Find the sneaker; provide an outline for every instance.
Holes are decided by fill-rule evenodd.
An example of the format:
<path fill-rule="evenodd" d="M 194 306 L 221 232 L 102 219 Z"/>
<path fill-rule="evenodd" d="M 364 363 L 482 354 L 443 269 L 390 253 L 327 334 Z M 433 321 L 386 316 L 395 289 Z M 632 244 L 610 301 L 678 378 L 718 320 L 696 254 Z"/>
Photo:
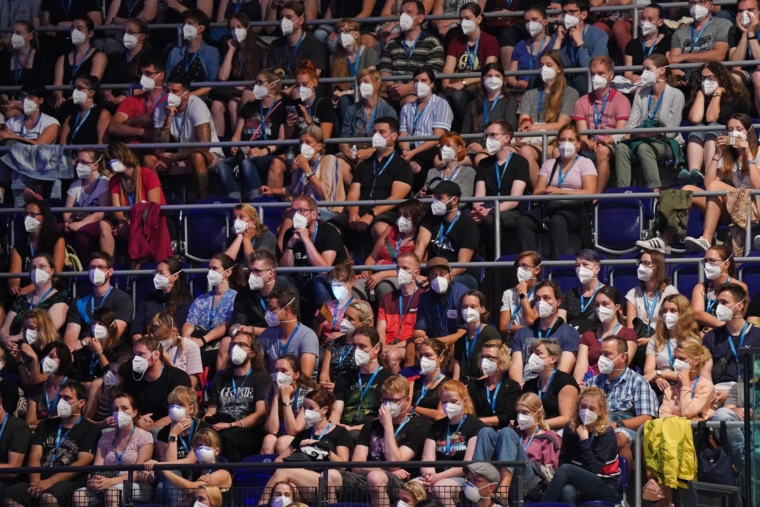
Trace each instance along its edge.
<path fill-rule="evenodd" d="M 754 248 L 756 251 L 760 251 L 760 235 L 755 237 L 753 242 L 754 246 Z"/>
<path fill-rule="evenodd" d="M 692 169 L 690 173 L 690 183 L 695 186 L 702 186 L 704 183 L 704 176 L 701 172 L 696 169 Z"/>
<path fill-rule="evenodd" d="M 695 238 L 691 237 L 685 237 L 684 244 L 687 249 L 694 252 L 704 252 L 710 249 L 711 244 L 707 240 L 702 237 Z"/>
<path fill-rule="evenodd" d="M 690 183 L 691 181 L 691 174 L 688 170 L 684 168 L 679 172 L 677 180 L 679 185 L 686 185 Z"/>
<path fill-rule="evenodd" d="M 658 251 L 664 254 L 670 254 L 672 249 L 670 245 L 661 238 L 656 238 L 648 240 L 641 240 L 636 242 L 636 246 L 643 249 L 652 250 Z"/>

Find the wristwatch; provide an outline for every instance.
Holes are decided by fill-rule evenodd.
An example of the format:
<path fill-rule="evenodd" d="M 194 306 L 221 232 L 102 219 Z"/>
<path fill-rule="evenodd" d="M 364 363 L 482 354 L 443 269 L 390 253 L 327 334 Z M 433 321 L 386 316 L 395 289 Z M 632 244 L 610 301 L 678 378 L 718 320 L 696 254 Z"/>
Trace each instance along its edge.
<path fill-rule="evenodd" d="M 577 48 L 578 50 L 586 47 L 585 43 L 583 44 L 581 44 L 577 46 Z"/>
<path fill-rule="evenodd" d="M 367 214 L 374 218 L 376 217 L 375 213 L 373 209 L 372 209 L 368 211 Z"/>
<path fill-rule="evenodd" d="M 288 407 L 290 407 L 292 404 L 292 402 L 282 402 L 282 405 Z"/>
<path fill-rule="evenodd" d="M 80 339 L 80 342 L 83 348 L 87 347 L 88 343 L 87 345 L 87 341 L 86 339 L 82 339 L 81 341 Z"/>
<path fill-rule="evenodd" d="M 660 370 L 656 370 L 656 373 L 657 377 L 661 377 L 662 371 Z"/>
<path fill-rule="evenodd" d="M 467 86 L 467 84 L 466 79 L 463 79 L 462 82 L 463 86 Z"/>
<path fill-rule="evenodd" d="M 526 297 L 526 294 L 524 293 L 519 293 L 519 299 L 522 300 Z"/>
<path fill-rule="evenodd" d="M 177 441 L 177 437 L 173 436 L 169 436 L 168 441 L 170 443 L 175 442 Z"/>

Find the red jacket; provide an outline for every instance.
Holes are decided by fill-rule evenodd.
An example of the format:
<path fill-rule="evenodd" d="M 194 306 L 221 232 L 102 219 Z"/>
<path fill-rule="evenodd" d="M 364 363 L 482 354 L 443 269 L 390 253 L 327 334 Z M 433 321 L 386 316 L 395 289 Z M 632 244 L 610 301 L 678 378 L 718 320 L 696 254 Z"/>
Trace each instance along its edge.
<path fill-rule="evenodd" d="M 136 203 L 130 210 L 131 222 L 130 226 L 129 253 L 130 258 L 135 261 L 146 258 L 151 257 L 154 262 L 160 262 L 173 255 L 173 251 L 165 217 L 161 213 L 160 206 L 155 203 Z"/>

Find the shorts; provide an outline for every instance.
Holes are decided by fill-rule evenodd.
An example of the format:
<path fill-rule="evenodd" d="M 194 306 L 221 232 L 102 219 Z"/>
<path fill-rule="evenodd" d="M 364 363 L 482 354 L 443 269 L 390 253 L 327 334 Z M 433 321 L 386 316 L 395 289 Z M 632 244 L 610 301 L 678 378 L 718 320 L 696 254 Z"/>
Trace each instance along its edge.
<path fill-rule="evenodd" d="M 367 475 L 350 472 L 341 470 L 340 473 L 343 485 L 340 494 L 340 501 L 349 502 L 357 502 L 366 497 L 368 500 L 370 495 L 370 487 L 368 483 Z M 395 504 L 398 496 L 398 492 L 404 483 L 404 482 L 391 473 L 383 470 L 388 479 L 387 490 L 387 494 L 391 504 Z"/>
<path fill-rule="evenodd" d="M 62 482 L 55 484 L 42 493 L 53 496 L 59 505 L 69 505 L 76 490 L 85 485 L 84 479 L 76 481 Z M 35 505 L 36 503 L 28 492 L 30 482 L 21 482 L 8 487 L 3 494 L 3 499 L 27 506 Z"/>
<path fill-rule="evenodd" d="M 692 138 L 697 138 L 704 142 L 705 141 L 715 141 L 718 136 L 722 134 L 722 133 L 725 128 L 726 127 L 719 123 L 711 123 L 707 126 L 721 127 L 722 129 L 718 131 L 701 131 L 689 132 L 688 141 L 692 143 Z"/>
<path fill-rule="evenodd" d="M 517 44 L 517 43 L 530 37 L 530 35 L 522 22 L 518 24 L 507 26 L 500 31 L 498 36 L 499 46 L 504 47 L 508 46 L 514 48 Z"/>
<path fill-rule="evenodd" d="M 619 427 L 615 429 L 615 433 L 621 433 L 625 435 L 627 437 L 629 445 L 633 445 L 635 443 L 636 437 L 636 431 L 632 429 L 626 427 L 626 428 Z"/>

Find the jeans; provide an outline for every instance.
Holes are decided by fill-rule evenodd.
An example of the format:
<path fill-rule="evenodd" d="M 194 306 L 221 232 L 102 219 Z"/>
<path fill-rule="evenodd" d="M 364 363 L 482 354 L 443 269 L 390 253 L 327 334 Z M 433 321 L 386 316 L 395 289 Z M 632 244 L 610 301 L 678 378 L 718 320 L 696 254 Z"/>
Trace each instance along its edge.
<path fill-rule="evenodd" d="M 737 470 L 743 470 L 744 464 L 744 436 L 741 428 L 735 428 L 727 427 L 728 444 L 731 450 L 731 456 L 732 463 Z M 727 408 L 718 408 L 710 418 L 711 421 L 741 421 L 741 417 L 732 410 Z M 715 432 L 719 435 L 718 431 Z"/>
<path fill-rule="evenodd" d="M 463 120 L 471 102 L 476 98 L 475 92 L 467 89 L 463 89 L 461 90 L 457 90 L 447 96 L 448 101 L 454 115 L 454 119 L 451 130 L 454 132 L 459 132 L 462 126 Z"/>
<path fill-rule="evenodd" d="M 468 289 L 473 290 L 480 290 L 479 282 L 471 273 L 465 272 L 464 274 L 453 276 L 453 282 L 459 283 L 465 285 Z"/>
<path fill-rule="evenodd" d="M 337 39 L 333 40 L 329 40 L 329 36 L 334 32 L 332 25 L 320 25 L 313 33 L 314 36 L 328 48 L 329 54 L 327 55 L 334 53 L 336 49 L 338 44 Z"/>
<path fill-rule="evenodd" d="M 345 115 L 350 106 L 355 103 L 355 94 L 348 94 L 346 95 L 342 95 L 338 100 L 336 110 L 336 114 L 337 132 L 341 132 Z"/>
<path fill-rule="evenodd" d="M 313 283 L 315 303 L 318 309 L 326 301 L 336 299 L 332 292 L 331 283 L 330 278 L 326 275 L 319 275 L 314 277 Z"/>
<path fill-rule="evenodd" d="M 581 497 L 585 500 L 597 500 L 613 502 L 618 498 L 618 490 L 612 486 L 611 481 L 606 481 L 595 474 L 579 466 L 568 464 L 562 464 L 549 484 L 541 502 L 561 502 L 575 505 L 577 500 Z"/>
<path fill-rule="evenodd" d="M 248 158 L 244 159 L 241 165 L 244 180 L 247 191 L 246 196 L 248 201 L 259 197 L 262 184 L 260 174 L 267 174 L 271 163 L 274 158 L 273 156 L 261 156 L 263 157 Z M 234 172 L 233 164 L 233 158 L 228 158 L 221 162 L 218 166 L 219 175 L 228 197 L 238 199 L 242 199 L 241 194 L 241 190 Z"/>
<path fill-rule="evenodd" d="M 498 435 L 494 428 L 486 427 L 479 431 L 473 457 L 473 461 L 528 461 L 528 457 L 522 445 L 520 438 L 512 428 L 505 427 L 498 431 Z M 534 473 L 531 467 L 527 467 L 527 478 L 532 477 Z M 514 473 L 514 467 L 507 467 L 510 473 Z M 518 474 L 522 474 L 523 467 L 518 467 Z"/>
<path fill-rule="evenodd" d="M 656 142 L 646 143 L 640 145 L 637 150 L 636 155 L 640 163 L 642 173 L 645 185 L 649 188 L 661 188 L 661 183 L 659 173 L 658 161 L 666 160 L 671 153 L 670 147 L 661 142 Z M 625 143 L 619 143 L 616 148 L 615 161 L 617 181 L 618 187 L 623 187 L 630 186 L 632 177 L 631 162 L 631 158 L 632 154 L 629 145 Z"/>

